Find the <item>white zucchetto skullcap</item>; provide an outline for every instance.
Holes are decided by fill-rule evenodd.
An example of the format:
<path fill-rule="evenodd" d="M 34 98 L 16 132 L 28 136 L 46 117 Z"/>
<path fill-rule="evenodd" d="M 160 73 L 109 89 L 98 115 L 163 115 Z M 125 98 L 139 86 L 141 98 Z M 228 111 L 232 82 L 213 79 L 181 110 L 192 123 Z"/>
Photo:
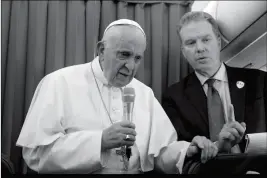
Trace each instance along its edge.
<path fill-rule="evenodd" d="M 136 22 L 132 20 L 126 19 L 121 19 L 117 20 L 109 24 L 106 28 L 104 32 L 104 33 L 103 37 L 104 36 L 106 32 L 110 27 L 118 25 L 132 25 L 140 29 L 143 33 L 146 39 L 146 37 L 145 32 L 144 31 L 140 25 Z"/>

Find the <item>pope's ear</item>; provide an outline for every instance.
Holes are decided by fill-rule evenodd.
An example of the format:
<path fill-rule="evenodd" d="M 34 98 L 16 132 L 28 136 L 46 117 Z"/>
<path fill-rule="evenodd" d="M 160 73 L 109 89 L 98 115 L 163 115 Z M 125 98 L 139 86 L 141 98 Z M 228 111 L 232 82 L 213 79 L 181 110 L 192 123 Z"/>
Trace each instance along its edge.
<path fill-rule="evenodd" d="M 103 56 L 105 47 L 104 46 L 104 42 L 102 41 L 100 41 L 97 43 L 96 50 L 98 56 Z"/>

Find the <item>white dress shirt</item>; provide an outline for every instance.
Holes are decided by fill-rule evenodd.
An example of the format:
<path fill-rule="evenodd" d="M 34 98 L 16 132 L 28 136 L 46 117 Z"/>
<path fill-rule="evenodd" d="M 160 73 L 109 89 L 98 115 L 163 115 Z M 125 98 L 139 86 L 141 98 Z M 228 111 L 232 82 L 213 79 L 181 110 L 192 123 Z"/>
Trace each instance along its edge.
<path fill-rule="evenodd" d="M 82 64 L 64 68 L 45 76 L 40 82 L 36 90 L 19 137 L 17 141 L 17 145 L 23 147 L 23 157 L 28 166 L 32 169 L 40 173 L 121 173 L 122 166 L 121 157 L 115 154 L 115 148 L 105 152 L 101 152 L 101 147 L 102 131 L 112 124 L 101 100 L 93 75 L 91 68 L 91 63 L 93 68 L 99 88 L 111 117 L 113 123 L 123 120 L 123 116 L 121 94 L 121 89 L 109 86 L 100 67 L 98 56 L 90 63 Z M 177 142 L 177 134 L 169 119 L 150 88 L 134 78 L 127 86 L 134 87 L 136 96 L 133 114 L 133 121 L 137 134 L 135 143 L 132 149 L 133 156 L 130 158 L 129 173 L 137 173 L 140 169 L 142 172 L 153 170 L 154 167 L 167 173 L 181 173 L 186 152 L 190 143 L 183 141 Z"/>

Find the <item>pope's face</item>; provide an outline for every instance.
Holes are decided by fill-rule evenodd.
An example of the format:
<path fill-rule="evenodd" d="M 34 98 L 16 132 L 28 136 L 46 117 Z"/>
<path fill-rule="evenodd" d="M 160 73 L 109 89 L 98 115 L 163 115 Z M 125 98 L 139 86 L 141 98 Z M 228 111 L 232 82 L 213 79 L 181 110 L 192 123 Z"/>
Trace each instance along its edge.
<path fill-rule="evenodd" d="M 103 57 L 102 68 L 105 76 L 109 83 L 113 86 L 118 87 L 122 87 L 126 85 L 131 82 L 137 71 L 140 64 L 141 60 L 143 60 L 143 55 L 146 47 L 146 43 L 144 35 L 138 28 L 130 26 L 120 26 L 114 28 L 121 28 L 119 35 L 114 35 L 116 36 L 106 41 L 102 56 Z"/>

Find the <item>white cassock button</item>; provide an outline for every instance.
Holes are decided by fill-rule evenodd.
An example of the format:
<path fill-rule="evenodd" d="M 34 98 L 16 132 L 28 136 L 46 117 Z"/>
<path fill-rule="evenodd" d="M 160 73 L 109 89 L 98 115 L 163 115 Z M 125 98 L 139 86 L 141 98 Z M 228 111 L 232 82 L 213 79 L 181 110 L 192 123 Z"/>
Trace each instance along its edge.
<path fill-rule="evenodd" d="M 119 89 L 114 87 L 111 89 L 115 92 L 119 91 L 117 90 Z"/>

